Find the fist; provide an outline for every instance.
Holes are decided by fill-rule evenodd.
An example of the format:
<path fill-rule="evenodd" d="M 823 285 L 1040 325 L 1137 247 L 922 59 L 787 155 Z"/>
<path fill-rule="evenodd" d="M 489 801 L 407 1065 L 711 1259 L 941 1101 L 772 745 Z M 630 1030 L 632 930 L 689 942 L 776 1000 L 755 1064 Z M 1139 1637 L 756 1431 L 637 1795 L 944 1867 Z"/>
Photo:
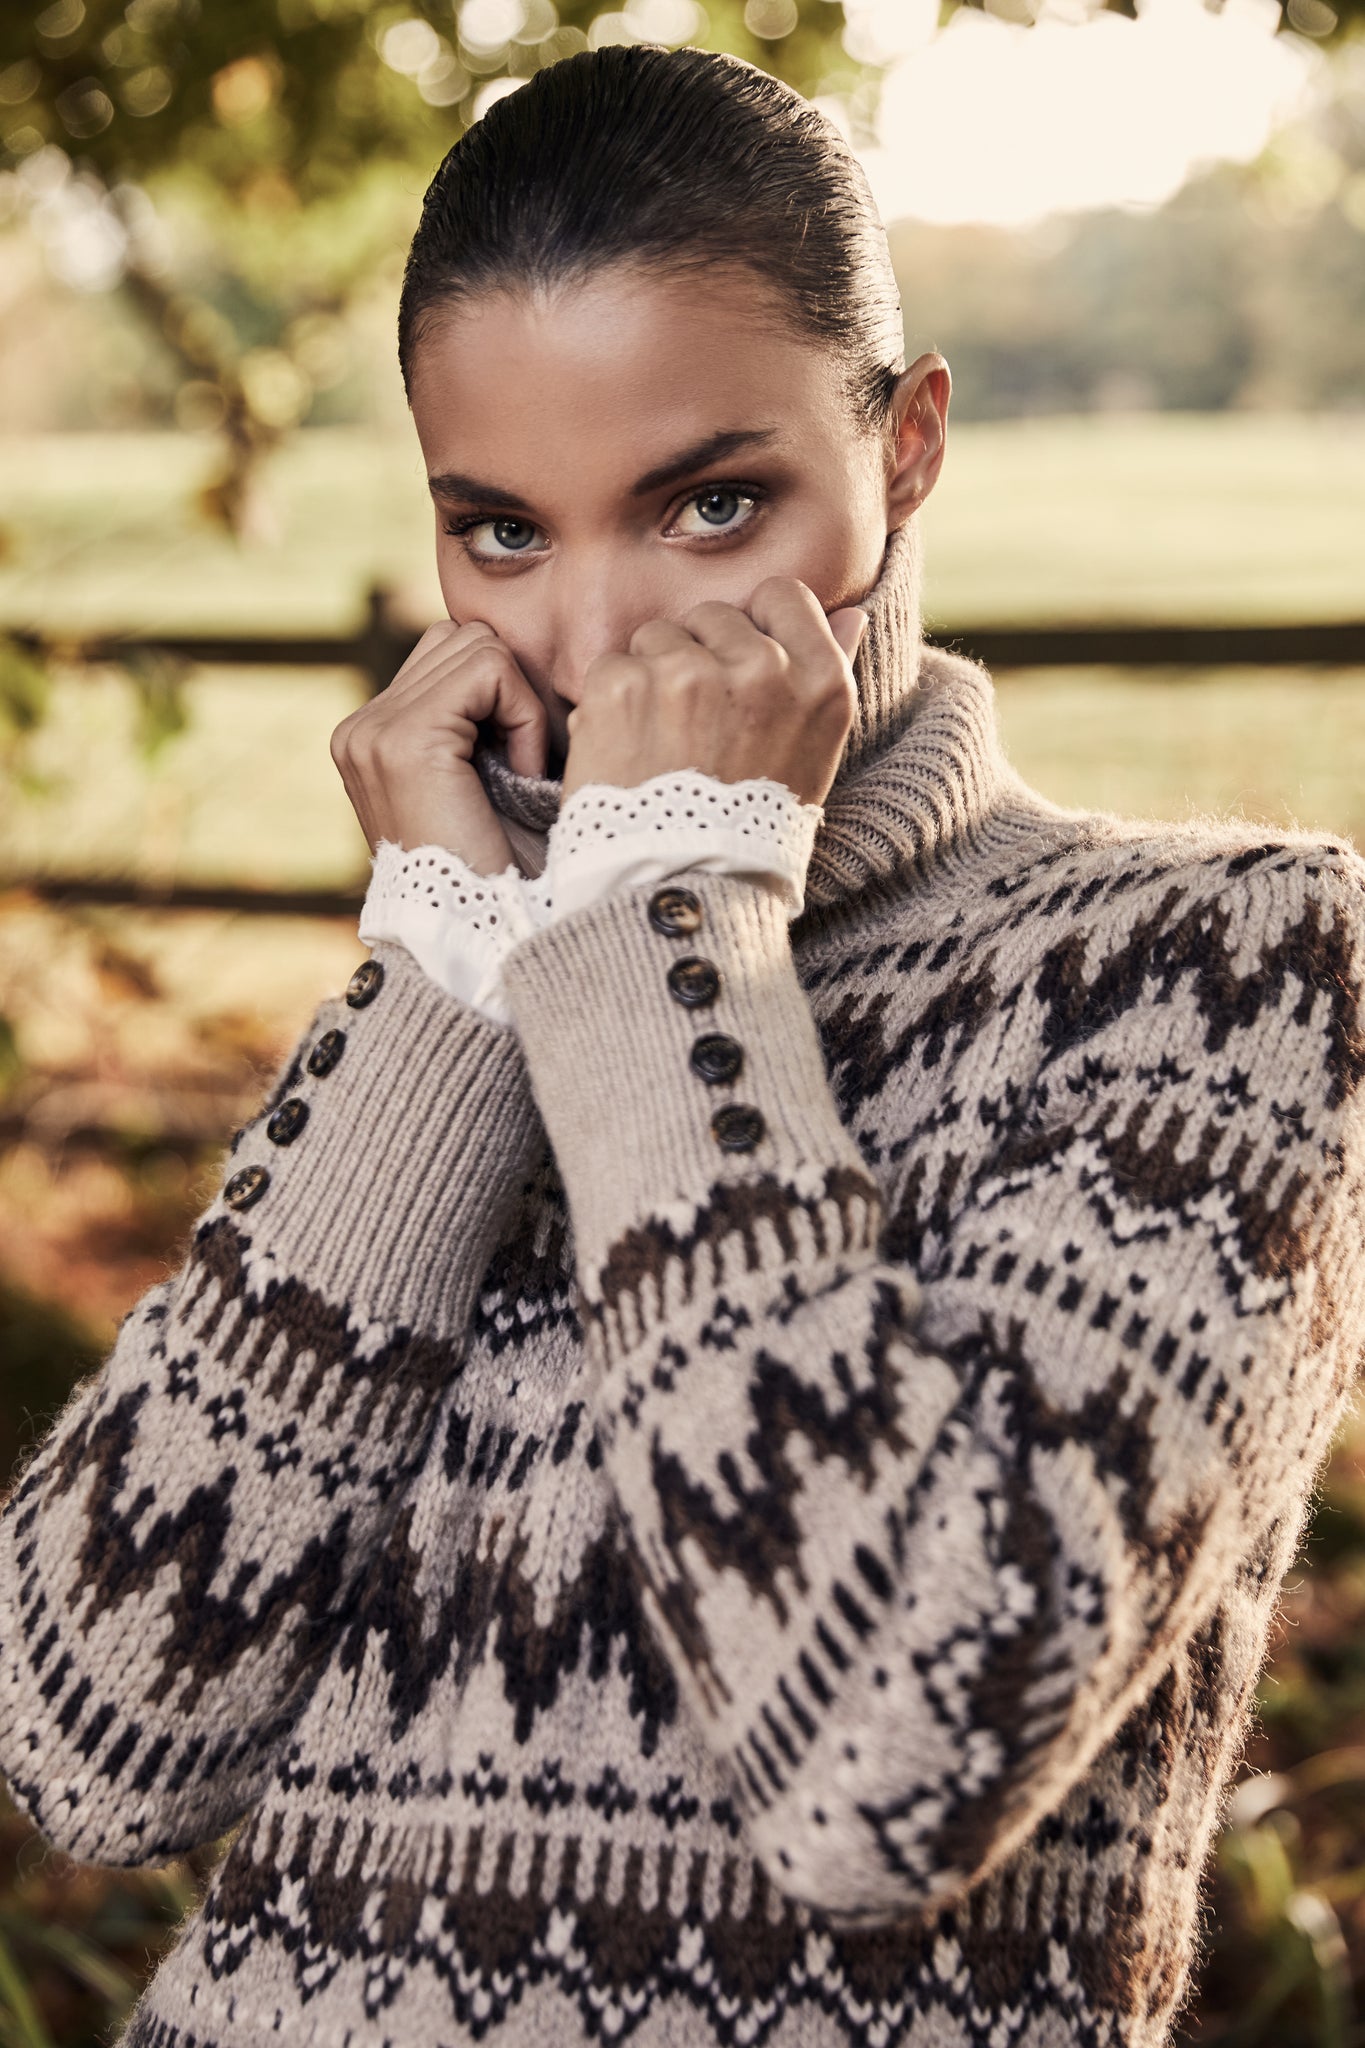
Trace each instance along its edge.
<path fill-rule="evenodd" d="M 564 795 L 591 782 L 631 787 L 658 774 L 693 769 L 729 782 L 764 776 L 783 783 L 804 803 L 824 803 L 857 707 L 852 661 L 868 619 L 856 606 L 826 616 L 812 590 L 794 578 L 772 577 L 757 586 L 747 610 L 709 601 L 688 612 L 682 622 L 650 621 L 634 631 L 627 653 L 602 656 L 589 665 L 578 703 L 569 717 Z"/>
<path fill-rule="evenodd" d="M 407 848 L 430 844 L 455 852 L 480 874 L 497 873 L 513 862 L 511 846 L 472 763 L 480 722 L 490 719 L 505 739 L 508 762 L 517 772 L 537 776 L 546 772 L 547 713 L 510 651 L 486 623 L 444 621 L 429 628 L 386 690 L 340 723 L 331 739 L 331 753 L 372 852 L 382 839 Z"/>

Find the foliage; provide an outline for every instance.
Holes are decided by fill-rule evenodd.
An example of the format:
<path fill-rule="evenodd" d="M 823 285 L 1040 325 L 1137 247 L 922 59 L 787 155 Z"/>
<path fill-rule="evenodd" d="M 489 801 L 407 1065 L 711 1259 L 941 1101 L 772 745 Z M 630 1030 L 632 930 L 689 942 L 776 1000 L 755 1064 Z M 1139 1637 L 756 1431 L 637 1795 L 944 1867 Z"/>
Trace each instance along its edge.
<path fill-rule="evenodd" d="M 1300 1569 L 1291 1574 L 1276 1631 L 1274 1652 L 1259 1689 L 1258 1725 L 1220 1837 L 1204 1911 L 1205 1957 L 1184 2038 L 1192 2048 L 1357 2048 L 1365 2038 L 1365 1662 L 1361 1649 L 1365 1604 L 1365 1414 L 1358 1408 L 1344 1426 L 1315 1501 Z"/>
<path fill-rule="evenodd" d="M 235 0 L 231 7 L 203 7 L 198 0 L 21 0 L 0 22 L 6 143 L 16 156 L 44 141 L 75 149 L 110 186 L 123 179 L 141 180 L 169 163 L 200 167 L 224 190 L 242 195 L 264 175 L 299 201 L 331 195 L 349 183 L 358 165 L 384 160 L 430 169 L 477 109 L 479 88 L 494 79 L 519 79 L 592 43 L 641 39 L 726 49 L 807 88 L 830 73 L 856 84 L 859 69 L 842 52 L 843 9 L 824 0 L 712 0 L 705 12 L 691 0 L 627 0 L 622 12 L 585 0 L 464 0 L 457 10 L 444 0 Z"/>
<path fill-rule="evenodd" d="M 6 2048 L 98 2048 L 127 2017 L 141 1989 L 201 1893 L 217 1849 L 156 1869 L 128 1872 L 77 1866 L 46 1847 L 27 1822 L 0 1796 L 0 2040 Z"/>
<path fill-rule="evenodd" d="M 1308 411 L 1361 405 L 1365 393 L 1365 42 L 1337 60 L 1330 93 L 1250 166 L 1222 166 L 1193 180 L 1162 208 L 1145 213 L 1111 209 L 1047 223 L 1034 234 L 898 223 L 889 232 L 917 345 L 939 347 L 953 366 L 957 417 L 996 418 L 1108 406 L 1203 412 L 1239 407 Z"/>
<path fill-rule="evenodd" d="M 689 0 L 627 0 L 619 12 L 592 0 L 411 0 L 234 0 L 232 7 L 204 7 L 201 0 L 26 0 L 0 14 L 0 167 L 9 162 L 21 202 L 67 227 L 74 281 L 121 283 L 157 334 L 181 384 L 182 420 L 221 427 L 225 460 L 200 505 L 236 533 L 251 527 L 257 462 L 346 368 L 337 317 L 412 229 L 416 186 L 495 93 L 590 44 L 643 39 L 731 50 L 806 89 L 844 94 L 868 116 L 867 70 L 842 50 L 843 8 L 829 0 Z M 165 228 L 152 198 L 172 171 L 187 244 L 216 243 L 216 277 L 197 277 L 194 257 L 170 266 Z M 276 274 L 268 290 L 243 241 L 268 246 Z"/>
<path fill-rule="evenodd" d="M 620 8 L 590 0 L 350 0 L 235 0 L 231 7 L 205 7 L 200 0 L 17 0 L 0 21 L 0 93 L 6 147 L 17 157 L 45 141 L 76 148 L 107 183 L 141 178 L 171 162 L 200 165 L 221 185 L 238 192 L 263 175 L 277 177 L 304 199 L 336 191 L 360 164 L 382 158 L 429 167 L 477 107 L 479 87 L 490 80 L 522 77 L 592 42 L 644 40 L 726 49 L 807 89 L 830 90 L 829 75 L 855 85 L 857 69 L 842 51 L 843 7 L 827 0 L 625 0 Z M 1288 25 L 1310 35 L 1329 29 L 1323 0 L 1284 0 Z M 1340 20 L 1361 12 L 1360 0 L 1338 0 L 1332 11 Z M 1135 13 L 1134 0 L 1109 0 L 1117 12 Z"/>

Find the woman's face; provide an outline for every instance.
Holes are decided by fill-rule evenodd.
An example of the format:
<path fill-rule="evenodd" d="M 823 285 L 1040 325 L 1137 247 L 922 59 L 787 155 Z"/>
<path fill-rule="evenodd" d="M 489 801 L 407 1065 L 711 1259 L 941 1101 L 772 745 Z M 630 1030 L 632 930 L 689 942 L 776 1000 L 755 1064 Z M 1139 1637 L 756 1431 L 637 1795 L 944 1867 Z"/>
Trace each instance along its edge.
<path fill-rule="evenodd" d="M 551 773 L 558 773 L 567 743 L 565 722 L 596 656 L 627 651 L 635 629 L 652 619 L 680 620 L 702 600 L 745 606 L 762 579 L 776 573 L 804 580 L 828 613 L 863 596 L 878 574 L 888 532 L 929 489 L 941 458 L 947 370 L 926 372 L 905 392 L 899 454 L 856 428 L 833 356 L 791 330 L 756 276 L 745 268 L 675 276 L 617 266 L 540 297 L 491 291 L 435 321 L 420 344 L 411 377 L 411 402 L 434 503 L 440 583 L 448 612 L 456 622 L 484 621 L 510 647 L 550 715 Z"/>

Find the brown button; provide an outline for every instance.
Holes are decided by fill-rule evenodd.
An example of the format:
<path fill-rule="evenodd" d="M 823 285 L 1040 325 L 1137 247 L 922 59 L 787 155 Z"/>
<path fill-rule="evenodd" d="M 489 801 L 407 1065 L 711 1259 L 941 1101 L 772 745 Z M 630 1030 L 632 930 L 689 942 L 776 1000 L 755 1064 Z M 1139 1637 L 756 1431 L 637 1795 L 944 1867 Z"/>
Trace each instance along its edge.
<path fill-rule="evenodd" d="M 300 1098 L 295 1097 L 287 1100 L 277 1108 L 267 1123 L 266 1132 L 269 1139 L 277 1145 L 285 1146 L 293 1142 L 308 1120 L 310 1106 Z"/>
<path fill-rule="evenodd" d="M 371 959 L 358 966 L 350 979 L 345 992 L 345 1000 L 350 1007 L 360 1009 L 373 1001 L 382 986 L 384 978 L 384 968 L 378 961 Z"/>
<path fill-rule="evenodd" d="M 688 889 L 676 885 L 659 888 L 650 899 L 648 906 L 649 920 L 654 929 L 667 936 L 688 936 L 699 928 L 703 920 L 702 905 L 697 896 Z"/>
<path fill-rule="evenodd" d="M 347 1035 L 339 1029 L 332 1029 L 325 1032 L 312 1049 L 307 1062 L 307 1071 L 318 1078 L 330 1074 L 337 1065 L 343 1053 Z"/>
<path fill-rule="evenodd" d="M 720 975 L 713 963 L 700 957 L 690 956 L 674 962 L 667 974 L 667 984 L 672 997 L 687 1008 L 707 1007 L 715 1001 L 720 989 Z"/>
<path fill-rule="evenodd" d="M 732 1036 L 721 1033 L 710 1033 L 696 1040 L 691 1050 L 690 1061 L 693 1070 L 708 1084 L 720 1084 L 733 1080 L 741 1070 L 743 1063 L 743 1049 Z"/>
<path fill-rule="evenodd" d="M 262 1197 L 269 1185 L 270 1175 L 262 1165 L 251 1165 L 240 1170 L 227 1181 L 223 1191 L 224 1199 L 230 1208 L 239 1211 L 249 1209 Z"/>
<path fill-rule="evenodd" d="M 749 1105 L 725 1104 L 716 1111 L 711 1120 L 711 1130 L 722 1149 L 735 1152 L 747 1152 L 753 1150 L 765 1135 L 766 1124 L 759 1110 Z"/>

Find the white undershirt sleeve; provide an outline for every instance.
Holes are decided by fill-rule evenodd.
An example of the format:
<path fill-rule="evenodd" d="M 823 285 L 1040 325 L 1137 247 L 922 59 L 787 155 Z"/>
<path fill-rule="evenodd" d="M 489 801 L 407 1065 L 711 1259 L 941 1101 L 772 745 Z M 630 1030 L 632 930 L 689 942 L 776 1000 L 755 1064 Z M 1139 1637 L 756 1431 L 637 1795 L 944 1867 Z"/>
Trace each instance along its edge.
<path fill-rule="evenodd" d="M 501 963 L 522 937 L 605 896 L 695 870 L 746 876 L 780 895 L 791 918 L 803 909 L 805 876 L 822 808 L 804 804 L 782 784 L 765 777 L 730 783 L 692 771 L 657 776 L 638 786 L 584 785 L 565 801 L 550 832 L 544 875 L 528 880 L 514 865 L 493 876 L 480 875 L 457 855 L 432 845 L 409 850 L 380 842 L 358 932 L 366 944 L 388 939 L 403 945 L 437 984 L 500 1024 L 511 1023 L 500 987 Z"/>

